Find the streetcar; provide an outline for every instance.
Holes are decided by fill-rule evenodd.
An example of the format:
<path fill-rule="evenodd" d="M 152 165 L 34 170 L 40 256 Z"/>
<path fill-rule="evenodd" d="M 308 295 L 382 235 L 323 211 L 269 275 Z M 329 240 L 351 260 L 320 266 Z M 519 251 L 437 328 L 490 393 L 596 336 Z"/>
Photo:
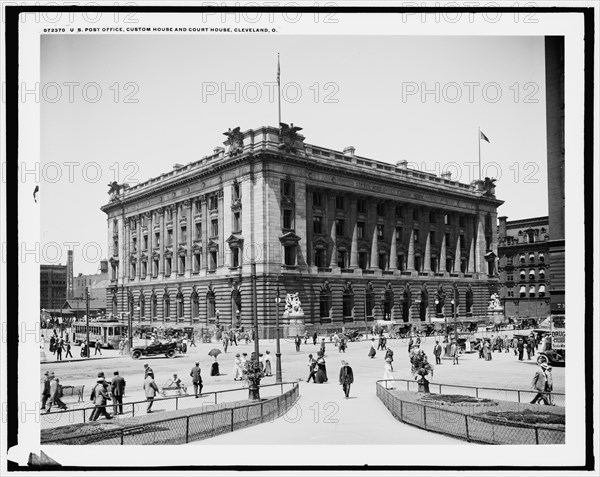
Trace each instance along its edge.
<path fill-rule="evenodd" d="M 115 320 L 113 321 L 94 321 L 89 323 L 89 346 L 93 347 L 98 340 L 101 347 L 108 348 L 118 348 L 120 340 L 126 338 L 128 327 Z M 86 326 L 85 322 L 77 322 L 72 325 L 72 341 L 78 345 L 82 344 L 86 339 Z"/>

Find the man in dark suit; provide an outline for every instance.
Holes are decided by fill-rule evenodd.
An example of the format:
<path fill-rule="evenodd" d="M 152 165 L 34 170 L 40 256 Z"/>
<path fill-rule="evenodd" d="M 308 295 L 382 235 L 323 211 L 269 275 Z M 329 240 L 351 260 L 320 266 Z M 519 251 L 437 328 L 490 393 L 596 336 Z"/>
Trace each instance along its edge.
<path fill-rule="evenodd" d="M 308 363 L 309 369 L 309 374 L 308 378 L 306 382 L 308 383 L 312 379 L 315 384 L 316 382 L 316 365 L 317 363 L 312 354 L 309 354 L 309 365 Z"/>
<path fill-rule="evenodd" d="M 198 398 L 202 391 L 203 385 L 201 375 L 201 369 L 199 366 L 199 362 L 197 361 L 191 371 L 190 376 L 192 377 L 192 381 L 194 389 L 195 397 Z"/>
<path fill-rule="evenodd" d="M 524 343 L 522 339 L 520 337 L 517 344 L 518 356 L 518 358 L 521 362 L 523 359 L 524 347 Z"/>
<path fill-rule="evenodd" d="M 351 368 L 346 361 L 342 361 L 342 366 L 340 370 L 339 378 L 339 382 L 342 387 L 346 398 L 350 397 L 349 396 L 350 387 L 353 382 L 353 372 Z"/>
<path fill-rule="evenodd" d="M 436 341 L 436 343 L 434 347 L 433 353 L 435 357 L 436 364 L 441 364 L 441 361 L 442 347 L 439 343 L 439 341 Z"/>
<path fill-rule="evenodd" d="M 114 371 L 114 376 L 111 383 L 111 390 L 113 405 L 114 414 L 123 414 L 123 398 L 125 390 L 126 382 L 124 378 L 120 376 L 118 371 Z"/>

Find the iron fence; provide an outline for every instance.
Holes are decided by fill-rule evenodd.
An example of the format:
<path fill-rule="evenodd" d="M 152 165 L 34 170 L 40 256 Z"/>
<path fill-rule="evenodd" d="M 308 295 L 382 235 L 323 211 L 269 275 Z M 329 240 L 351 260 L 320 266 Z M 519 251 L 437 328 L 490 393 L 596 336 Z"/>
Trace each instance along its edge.
<path fill-rule="evenodd" d="M 42 440 L 42 444 L 71 445 L 93 444 L 112 445 L 140 445 L 183 444 L 212 437 L 263 422 L 270 421 L 286 413 L 299 396 L 299 387 L 298 382 L 282 384 L 291 384 L 292 388 L 275 397 L 255 403 L 203 412 L 131 425 L 127 424 L 119 428 L 70 437 L 60 437 Z"/>
<path fill-rule="evenodd" d="M 153 400 L 152 411 L 176 411 L 181 409 L 201 407 L 203 411 L 212 411 L 223 401 L 222 395 L 227 395 L 227 401 L 244 400 L 248 398 L 248 387 L 202 393 L 197 399 L 193 393 L 168 397 L 160 397 Z M 40 417 L 41 429 L 44 429 L 68 425 L 90 422 L 92 414 L 96 406 L 82 407 L 47 413 L 42 413 Z M 114 402 L 100 407 L 105 409 L 110 414 L 114 412 L 113 417 L 118 418 L 130 418 L 145 412 L 148 405 L 148 400 L 123 402 L 123 414 L 117 416 Z M 280 394 L 284 394 L 284 389 L 294 383 L 279 383 L 260 385 L 261 397 L 270 397 L 279 390 Z"/>
<path fill-rule="evenodd" d="M 500 422 L 492 418 L 479 415 L 465 414 L 440 407 L 405 401 L 394 395 L 385 387 L 385 381 L 377 381 L 376 386 L 376 392 L 378 397 L 397 420 L 420 428 L 473 442 L 487 444 L 518 445 L 532 445 L 565 444 L 565 430 L 543 425 L 537 425 L 522 423 Z"/>
<path fill-rule="evenodd" d="M 466 395 L 471 397 L 491 399 L 523 403 L 530 403 L 538 393 L 532 390 L 509 389 L 485 387 L 479 387 L 429 382 L 429 388 L 431 393 L 436 394 L 459 394 Z M 383 380 L 380 382 L 392 384 L 384 384 L 386 387 L 395 386 L 399 389 L 416 392 L 418 388 L 417 380 L 399 379 L 394 380 Z M 545 395 L 550 399 L 552 403 L 558 406 L 565 407 L 565 393 L 546 392 Z"/>

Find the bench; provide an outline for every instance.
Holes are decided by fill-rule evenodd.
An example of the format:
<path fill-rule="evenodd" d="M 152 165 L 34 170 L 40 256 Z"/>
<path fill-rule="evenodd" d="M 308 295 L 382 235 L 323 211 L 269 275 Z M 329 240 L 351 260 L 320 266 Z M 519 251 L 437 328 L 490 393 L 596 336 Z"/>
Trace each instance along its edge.
<path fill-rule="evenodd" d="M 62 397 L 68 397 L 77 396 L 79 402 L 84 402 L 83 394 L 85 385 L 73 386 L 69 385 L 65 385 L 61 387 L 62 391 Z"/>

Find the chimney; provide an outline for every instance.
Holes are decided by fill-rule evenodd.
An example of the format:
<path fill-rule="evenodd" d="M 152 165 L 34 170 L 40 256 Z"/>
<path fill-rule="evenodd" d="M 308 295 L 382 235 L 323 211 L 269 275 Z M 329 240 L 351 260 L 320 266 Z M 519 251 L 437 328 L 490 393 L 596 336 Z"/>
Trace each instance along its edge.
<path fill-rule="evenodd" d="M 498 232 L 499 236 L 504 237 L 506 237 L 507 216 L 500 216 L 499 218 L 498 216 L 499 223 L 499 227 Z"/>
<path fill-rule="evenodd" d="M 350 156 L 354 156 L 355 154 L 355 148 L 352 146 L 348 146 L 343 149 L 344 156 L 345 155 Z"/>

